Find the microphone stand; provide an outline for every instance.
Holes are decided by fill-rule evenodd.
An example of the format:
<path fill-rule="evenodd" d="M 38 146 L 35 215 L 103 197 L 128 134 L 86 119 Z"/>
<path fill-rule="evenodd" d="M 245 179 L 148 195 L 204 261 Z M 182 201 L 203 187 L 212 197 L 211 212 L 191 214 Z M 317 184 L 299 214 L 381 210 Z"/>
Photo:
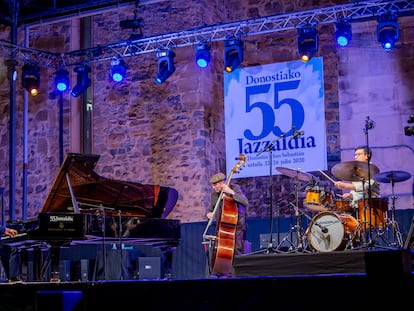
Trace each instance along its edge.
<path fill-rule="evenodd" d="M 266 253 L 269 253 L 273 251 L 273 175 L 272 171 L 273 171 L 272 167 L 273 155 L 273 147 L 277 141 L 281 140 L 282 139 L 286 136 L 288 132 L 282 134 L 278 137 L 274 139 L 271 143 L 266 146 L 260 151 L 255 156 L 259 156 L 266 151 L 269 151 L 269 183 L 270 211 L 270 223 L 269 227 L 270 232 L 269 237 L 269 241 L 268 245 L 266 249 Z M 277 223 L 278 241 L 279 243 L 280 238 L 280 234 L 279 230 L 280 226 L 280 218 L 281 217 L 277 217 Z M 279 216 L 279 212 L 278 211 L 278 216 Z M 294 128 L 291 129 L 294 130 Z"/>
<path fill-rule="evenodd" d="M 368 183 L 368 209 L 366 208 L 365 199 L 364 200 L 364 213 L 368 210 L 369 214 L 368 225 L 369 223 L 368 236 L 368 246 L 373 246 L 372 234 L 372 230 L 371 215 L 373 211 L 371 185 L 371 174 L 370 170 L 371 154 L 369 146 L 369 139 L 368 130 L 373 128 L 374 127 L 374 123 L 367 115 L 364 130 L 365 137 L 366 141 L 366 146 L 368 154 L 368 161 L 367 165 L 368 171 L 368 178 L 367 176 Z M 365 196 L 365 183 L 363 186 L 363 192 Z M 366 214 L 365 215 L 365 219 L 367 219 Z"/>

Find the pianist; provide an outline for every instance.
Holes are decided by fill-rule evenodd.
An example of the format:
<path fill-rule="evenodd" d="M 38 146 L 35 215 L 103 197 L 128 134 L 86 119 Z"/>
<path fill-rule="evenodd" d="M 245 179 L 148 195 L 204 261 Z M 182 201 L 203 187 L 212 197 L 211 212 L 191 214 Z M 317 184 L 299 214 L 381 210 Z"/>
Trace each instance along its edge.
<path fill-rule="evenodd" d="M 0 251 L 1 261 L 4 271 L 6 277 L 8 282 L 16 282 L 20 281 L 20 277 L 21 273 L 20 268 L 20 258 L 19 249 L 6 243 L 0 242 Z M 2 237 L 8 237 L 12 238 L 16 236 L 18 232 L 14 229 L 10 228 L 0 224 L 0 232 L 2 235 Z"/>

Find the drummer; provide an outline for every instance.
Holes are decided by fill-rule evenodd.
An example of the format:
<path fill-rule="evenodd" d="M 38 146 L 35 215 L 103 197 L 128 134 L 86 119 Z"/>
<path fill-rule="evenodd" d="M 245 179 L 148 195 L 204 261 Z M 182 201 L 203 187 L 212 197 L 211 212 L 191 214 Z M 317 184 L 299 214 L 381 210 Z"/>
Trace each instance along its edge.
<path fill-rule="evenodd" d="M 368 176 L 360 176 L 362 181 L 352 181 L 351 183 L 347 183 L 342 181 L 338 181 L 334 183 L 335 187 L 339 189 L 348 190 L 350 191 L 343 194 L 343 198 L 346 199 L 351 200 L 351 204 L 352 208 L 358 208 L 358 201 L 365 199 L 365 200 L 369 200 L 369 190 L 371 190 L 371 198 L 380 198 L 380 187 L 379 183 L 374 180 L 372 175 L 370 177 L 370 181 L 371 187 L 369 187 Z M 359 146 L 354 149 L 354 156 L 355 160 L 368 163 L 371 159 L 372 155 L 372 150 L 365 146 Z"/>

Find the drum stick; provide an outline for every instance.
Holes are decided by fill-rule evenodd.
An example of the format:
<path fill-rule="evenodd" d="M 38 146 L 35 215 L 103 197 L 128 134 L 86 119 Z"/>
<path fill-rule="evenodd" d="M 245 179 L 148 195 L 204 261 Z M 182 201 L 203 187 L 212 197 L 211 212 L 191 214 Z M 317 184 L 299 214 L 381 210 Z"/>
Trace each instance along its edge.
<path fill-rule="evenodd" d="M 321 173 L 329 180 L 333 183 L 334 183 L 336 182 L 321 170 L 319 168 L 319 172 Z"/>

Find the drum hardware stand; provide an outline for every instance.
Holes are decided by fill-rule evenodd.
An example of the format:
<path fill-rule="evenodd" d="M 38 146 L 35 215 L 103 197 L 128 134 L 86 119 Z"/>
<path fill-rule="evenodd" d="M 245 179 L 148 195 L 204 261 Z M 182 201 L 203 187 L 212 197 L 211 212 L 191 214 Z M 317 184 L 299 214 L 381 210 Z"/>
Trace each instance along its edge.
<path fill-rule="evenodd" d="M 359 229 L 361 224 L 358 224 L 358 225 L 354 232 L 353 233 L 351 232 L 348 233 L 348 240 L 347 245 L 346 245 L 344 250 L 351 249 L 349 250 L 353 250 L 357 248 L 358 247 L 354 246 L 354 239 L 357 237 Z M 360 243 L 360 240 L 359 241 Z"/>
<path fill-rule="evenodd" d="M 401 248 L 403 245 L 403 240 L 401 231 L 400 231 L 398 223 L 395 220 L 395 202 L 396 198 L 394 192 L 395 181 L 394 178 L 391 178 L 391 185 L 392 191 L 391 202 L 392 200 L 391 209 L 391 216 L 392 236 L 392 243 L 391 245 Z"/>
<path fill-rule="evenodd" d="M 362 229 L 362 233 L 361 235 L 362 239 L 363 247 L 369 247 L 372 242 L 371 238 L 372 234 L 371 229 L 372 228 L 371 223 L 371 213 L 369 213 L 369 219 L 368 221 L 367 212 L 368 210 L 367 199 L 365 195 L 365 179 L 361 178 L 362 187 L 363 191 L 363 200 L 362 198 L 363 206 L 363 214 Z M 370 186 L 370 182 L 368 186 L 369 188 Z M 358 210 L 357 213 L 358 215 Z"/>
<path fill-rule="evenodd" d="M 294 184 L 295 186 L 295 206 L 294 204 L 296 223 L 289 231 L 278 245 L 276 249 L 279 250 L 279 249 L 283 244 L 283 242 L 288 241 L 288 236 L 295 231 L 296 231 L 296 245 L 291 241 L 289 241 L 289 242 L 293 248 L 287 252 L 301 252 L 305 251 L 304 240 L 305 235 L 304 235 L 301 224 L 301 213 L 299 213 L 298 202 L 298 178 L 296 175 Z"/>
<path fill-rule="evenodd" d="M 374 180 L 379 181 L 377 182 L 391 183 L 392 194 L 391 197 L 392 202 L 391 207 L 391 221 L 387 218 L 386 230 L 391 223 L 392 231 L 391 229 L 392 235 L 392 242 L 388 242 L 388 244 L 399 248 L 403 247 L 403 238 L 398 224 L 395 220 L 395 201 L 396 199 L 394 190 L 395 182 L 401 182 L 407 180 L 412 176 L 410 173 L 402 171 L 388 171 L 390 172 L 379 173 L 374 176 Z"/>

